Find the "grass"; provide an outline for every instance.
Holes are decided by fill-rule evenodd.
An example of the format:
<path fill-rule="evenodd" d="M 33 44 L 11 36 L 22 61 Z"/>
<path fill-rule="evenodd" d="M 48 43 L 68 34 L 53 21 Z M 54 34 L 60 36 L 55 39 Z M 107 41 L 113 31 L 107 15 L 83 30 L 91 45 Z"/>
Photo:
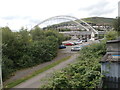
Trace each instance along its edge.
<path fill-rule="evenodd" d="M 29 79 L 47 70 L 59 64 L 64 61 L 68 60 L 71 56 L 67 56 L 67 57 L 61 59 L 55 62 L 54 62 L 51 64 L 40 69 L 36 71 L 30 75 L 15 81 L 9 83 L 3 88 L 11 88 L 23 82 L 24 82 Z"/>
<path fill-rule="evenodd" d="M 87 18 L 83 18 L 83 20 L 89 23 L 102 24 L 112 25 L 115 20 L 114 18 L 110 18 L 100 17 L 91 17 Z"/>

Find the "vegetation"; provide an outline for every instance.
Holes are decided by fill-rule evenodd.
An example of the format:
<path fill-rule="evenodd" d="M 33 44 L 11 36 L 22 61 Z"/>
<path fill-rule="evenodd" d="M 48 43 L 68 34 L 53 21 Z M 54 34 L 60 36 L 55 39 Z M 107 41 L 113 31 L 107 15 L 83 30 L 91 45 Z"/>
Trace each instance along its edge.
<path fill-rule="evenodd" d="M 105 39 L 108 40 L 115 40 L 118 36 L 118 32 L 116 31 L 108 31 L 105 35 Z"/>
<path fill-rule="evenodd" d="M 12 73 L 19 69 L 30 67 L 38 64 L 52 60 L 57 54 L 58 47 L 61 42 L 66 39 L 63 35 L 58 33 L 58 32 L 51 30 L 44 31 L 40 30 L 41 29 L 37 27 L 29 32 L 28 33 L 27 29 L 21 28 L 22 29 L 18 32 L 13 32 L 8 28 L 10 27 L 2 27 L 4 28 L 0 28 L 1 31 L 2 29 L 2 55 L 2 68 L 3 80 L 7 79 Z"/>
<path fill-rule="evenodd" d="M 82 20 L 86 21 L 88 23 L 99 24 L 99 25 L 101 24 L 104 25 L 102 24 L 107 25 L 113 25 L 113 22 L 116 20 L 114 18 L 110 18 L 100 17 L 90 17 L 88 18 L 83 18 Z"/>
<path fill-rule="evenodd" d="M 104 55 L 106 50 L 105 43 L 106 42 L 101 42 L 103 43 L 93 44 L 91 45 L 83 48 L 80 52 L 80 55 L 77 62 L 64 69 L 61 71 L 57 72 L 52 75 L 54 75 L 53 77 L 47 85 L 43 85 L 42 88 L 57 88 L 61 89 L 66 88 L 94 88 L 98 85 L 99 85 L 101 77 L 100 69 L 100 65 L 99 61 L 100 61 L 102 56 Z"/>
<path fill-rule="evenodd" d="M 61 43 L 63 41 L 67 39 L 69 39 L 69 37 L 65 37 L 61 34 L 56 31 L 50 29 L 57 28 L 55 24 L 51 27 L 46 28 L 51 30 L 42 30 L 38 27 L 30 31 L 26 31 L 28 30 L 23 28 L 18 32 L 12 32 L 9 27 L 4 27 L 0 28 L 0 31 L 2 31 L 2 72 L 3 80 L 7 79 L 10 75 L 17 70 L 29 67 L 45 62 L 52 60 L 57 54 L 58 47 Z M 105 41 L 101 43 L 95 44 L 85 47 L 80 51 L 80 55 L 77 62 L 73 64 L 61 71 L 57 72 L 53 75 L 53 78 L 49 84 L 44 86 L 44 88 L 60 88 L 58 89 L 67 88 L 94 88 L 98 85 L 99 85 L 101 77 L 99 60 L 100 60 L 103 55 L 104 55 L 106 50 L 105 45 Z M 114 27 L 115 31 L 109 31 L 105 36 L 106 40 L 113 40 L 117 38 L 118 36 L 118 32 L 120 32 L 119 23 L 120 25 L 120 18 L 114 19 L 97 17 L 94 17 L 90 18 L 82 19 L 89 23 L 98 24 L 114 25 Z M 56 62 L 46 67 L 45 67 L 38 71 L 27 77 L 11 83 L 7 87 L 12 87 L 46 70 L 58 64 L 62 61 L 66 60 L 68 59 L 63 59 L 65 60 L 60 60 L 60 62 Z M 71 31 L 68 29 L 63 29 L 60 31 Z M 56 25 L 58 26 L 60 25 L 58 24 Z M 61 24 L 65 25 L 64 23 Z M 67 23 L 66 26 L 68 25 Z"/>
<path fill-rule="evenodd" d="M 113 27 L 114 25 L 114 30 L 117 31 L 119 36 L 120 36 L 120 17 L 116 17 L 118 18 L 114 21 Z"/>
<path fill-rule="evenodd" d="M 120 35 L 120 17 L 118 17 L 118 18 L 114 20 L 113 24 L 114 28 L 114 30 L 110 31 L 108 31 L 105 35 L 105 39 L 108 40 L 113 40 L 117 39 Z"/>
<path fill-rule="evenodd" d="M 58 30 L 61 32 L 68 31 L 70 31 L 72 30 L 67 28 L 63 29 L 62 28 Z"/>

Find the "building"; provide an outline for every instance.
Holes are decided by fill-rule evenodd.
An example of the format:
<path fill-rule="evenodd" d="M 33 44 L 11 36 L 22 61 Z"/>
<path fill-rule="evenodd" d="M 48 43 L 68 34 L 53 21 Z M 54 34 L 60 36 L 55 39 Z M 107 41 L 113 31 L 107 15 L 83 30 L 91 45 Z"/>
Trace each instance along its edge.
<path fill-rule="evenodd" d="M 66 36 L 71 36 L 71 39 L 79 39 L 84 40 L 85 39 L 89 40 L 94 38 L 95 39 L 99 38 L 100 37 L 101 38 L 102 36 L 102 39 L 105 33 L 105 31 L 98 31 L 98 34 L 96 34 L 91 31 L 67 31 L 65 32 L 58 32 L 64 34 Z"/>
<path fill-rule="evenodd" d="M 69 25 L 65 26 L 60 26 L 56 28 L 59 29 L 69 29 L 73 31 L 84 30 L 86 30 L 84 28 L 77 25 Z"/>

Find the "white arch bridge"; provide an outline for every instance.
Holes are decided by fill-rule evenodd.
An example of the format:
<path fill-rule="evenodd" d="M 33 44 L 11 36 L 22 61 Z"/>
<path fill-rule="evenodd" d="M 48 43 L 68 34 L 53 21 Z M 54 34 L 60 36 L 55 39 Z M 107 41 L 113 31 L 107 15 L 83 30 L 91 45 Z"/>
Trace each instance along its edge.
<path fill-rule="evenodd" d="M 44 20 L 36 25 L 35 27 L 34 25 L 34 29 L 36 27 L 44 28 L 45 27 L 49 27 L 50 26 L 59 24 L 64 23 L 64 26 L 62 24 L 61 26 L 59 25 L 60 26 L 56 28 L 70 28 L 74 27 L 75 29 L 75 27 L 81 29 L 81 32 L 83 29 L 85 33 L 86 30 L 86 33 L 91 31 L 92 32 L 91 35 L 91 39 L 94 40 L 95 34 L 98 34 L 98 31 L 96 30 L 90 25 L 86 22 L 82 20 L 72 16 L 64 15 L 59 15 L 61 16 L 56 16 L 48 18 L 49 19 Z M 65 23 L 69 23 L 69 25 L 65 26 L 66 24 Z M 74 32 L 74 37 L 76 35 Z M 78 33 L 77 34 L 78 36 Z"/>

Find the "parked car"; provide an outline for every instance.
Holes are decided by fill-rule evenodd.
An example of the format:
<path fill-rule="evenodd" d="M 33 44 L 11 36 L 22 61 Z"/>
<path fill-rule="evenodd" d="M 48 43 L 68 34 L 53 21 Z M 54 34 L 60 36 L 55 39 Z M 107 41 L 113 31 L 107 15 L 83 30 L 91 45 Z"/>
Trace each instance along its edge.
<path fill-rule="evenodd" d="M 65 45 L 61 45 L 60 44 L 59 49 L 63 49 L 67 47 Z"/>
<path fill-rule="evenodd" d="M 65 43 L 64 45 L 69 46 L 71 46 L 75 44 L 71 42 L 67 42 L 69 43 Z"/>
<path fill-rule="evenodd" d="M 77 39 L 78 42 L 83 41 L 79 39 L 78 41 Z"/>
<path fill-rule="evenodd" d="M 81 47 L 80 46 L 76 46 L 76 47 L 71 48 L 71 51 L 80 51 Z"/>
<path fill-rule="evenodd" d="M 82 42 L 87 42 L 86 38 L 85 40 L 82 40 Z"/>
<path fill-rule="evenodd" d="M 82 41 L 78 41 L 73 43 L 76 45 L 81 44 L 82 44 Z"/>

